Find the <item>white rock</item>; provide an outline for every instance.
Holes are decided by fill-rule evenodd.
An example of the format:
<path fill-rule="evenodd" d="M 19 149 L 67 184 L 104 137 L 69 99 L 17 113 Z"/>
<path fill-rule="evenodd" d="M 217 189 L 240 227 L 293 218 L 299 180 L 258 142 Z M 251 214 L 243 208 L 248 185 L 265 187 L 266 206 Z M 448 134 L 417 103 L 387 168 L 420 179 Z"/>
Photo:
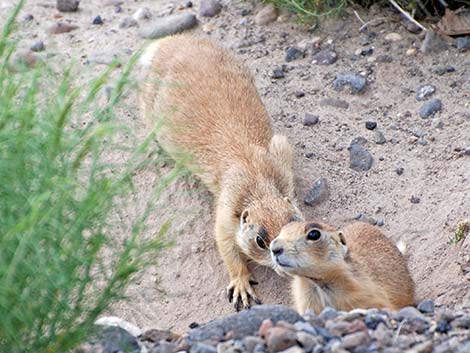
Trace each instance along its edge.
<path fill-rule="evenodd" d="M 116 326 L 121 328 L 127 331 L 136 338 L 142 334 L 142 330 L 138 327 L 118 317 L 112 316 L 108 316 L 110 317 L 102 317 L 95 321 L 96 326 L 97 325 L 108 326 Z"/>
<path fill-rule="evenodd" d="M 150 10 L 146 7 L 142 7 L 137 10 L 136 11 L 132 16 L 133 19 L 137 21 L 146 20 L 151 18 L 152 16 L 152 14 Z"/>
<path fill-rule="evenodd" d="M 397 42 L 402 40 L 402 36 L 400 34 L 392 32 L 393 33 L 387 33 L 389 34 L 385 35 L 384 39 L 389 42 Z"/>

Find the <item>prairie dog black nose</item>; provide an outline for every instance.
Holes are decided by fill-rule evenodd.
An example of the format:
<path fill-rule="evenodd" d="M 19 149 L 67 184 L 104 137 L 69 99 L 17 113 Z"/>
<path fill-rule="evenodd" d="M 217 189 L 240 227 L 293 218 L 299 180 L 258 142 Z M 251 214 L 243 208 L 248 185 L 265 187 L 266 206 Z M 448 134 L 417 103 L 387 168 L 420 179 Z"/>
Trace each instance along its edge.
<path fill-rule="evenodd" d="M 277 256 L 282 254 L 284 250 L 283 248 L 279 246 L 276 246 L 271 248 L 271 253 L 272 251 L 273 255 Z"/>

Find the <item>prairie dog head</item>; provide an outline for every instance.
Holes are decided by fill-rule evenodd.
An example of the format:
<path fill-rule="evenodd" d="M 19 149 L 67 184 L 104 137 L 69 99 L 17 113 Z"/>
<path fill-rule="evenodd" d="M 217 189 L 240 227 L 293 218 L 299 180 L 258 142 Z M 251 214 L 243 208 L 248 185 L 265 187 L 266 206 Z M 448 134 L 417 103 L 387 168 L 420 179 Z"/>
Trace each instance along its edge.
<path fill-rule="evenodd" d="M 264 200 L 260 200 L 254 201 L 243 210 L 240 216 L 240 224 L 236 239 L 239 246 L 244 253 L 250 258 L 261 265 L 273 267 L 270 251 L 270 245 L 273 240 L 280 232 L 283 226 L 290 222 L 303 220 L 303 216 L 296 206 L 295 206 L 288 197 L 272 198 L 271 197 Z"/>
<path fill-rule="evenodd" d="M 321 280 L 326 278 L 337 269 L 339 265 L 343 264 L 347 249 L 345 238 L 341 232 L 326 224 L 312 221 L 313 222 L 292 222 L 283 227 L 278 237 L 270 243 L 270 249 L 273 263 L 275 264 L 275 270 L 281 274 L 295 275 L 308 278 Z"/>

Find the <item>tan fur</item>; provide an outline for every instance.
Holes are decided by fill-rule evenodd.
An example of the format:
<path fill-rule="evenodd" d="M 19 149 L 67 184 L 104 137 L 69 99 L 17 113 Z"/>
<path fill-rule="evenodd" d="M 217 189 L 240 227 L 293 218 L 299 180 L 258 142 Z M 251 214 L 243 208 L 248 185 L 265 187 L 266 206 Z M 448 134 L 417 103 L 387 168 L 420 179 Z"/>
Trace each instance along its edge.
<path fill-rule="evenodd" d="M 228 269 L 231 281 L 228 291 L 237 308 L 242 303 L 245 307 L 249 307 L 249 296 L 257 300 L 250 283 L 250 274 L 247 267 L 247 260 L 253 260 L 263 265 L 272 266 L 268 245 L 279 233 L 282 226 L 294 219 L 303 219 L 294 202 L 292 166 L 293 151 L 286 138 L 282 136 L 273 136 L 269 118 L 248 72 L 224 50 L 217 47 L 211 41 L 184 35 L 179 35 L 159 40 L 151 45 L 140 61 L 146 70 L 142 87 L 141 102 L 142 115 L 153 125 L 157 122 L 161 124 L 157 140 L 177 160 L 190 158 L 187 164 L 202 181 L 207 185 L 217 198 L 215 232 L 219 251 Z M 256 244 L 256 237 L 263 234 L 265 249 Z"/>
<path fill-rule="evenodd" d="M 406 264 L 406 260 L 394 245 L 378 228 L 368 224 L 359 222 L 348 225 L 341 231 L 337 231 L 331 226 L 318 222 L 293 222 L 283 228 L 280 235 L 271 244 L 273 261 L 277 263 L 276 271 L 294 276 L 292 288 L 296 309 L 302 314 L 308 309 L 312 309 L 318 314 L 326 305 L 341 310 L 351 310 L 355 308 L 385 308 L 396 309 L 413 304 L 414 292 L 414 285 Z M 307 234 L 314 229 L 321 231 L 321 237 L 317 240 L 307 240 Z"/>

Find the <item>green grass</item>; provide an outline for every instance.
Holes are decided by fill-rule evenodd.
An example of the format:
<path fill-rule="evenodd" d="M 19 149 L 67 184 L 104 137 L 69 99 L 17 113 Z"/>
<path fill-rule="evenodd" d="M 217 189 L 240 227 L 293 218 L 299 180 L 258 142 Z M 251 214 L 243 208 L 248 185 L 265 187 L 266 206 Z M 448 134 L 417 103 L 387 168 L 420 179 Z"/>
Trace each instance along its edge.
<path fill-rule="evenodd" d="M 159 195 L 182 171 L 178 165 L 167 175 L 161 177 L 143 205 L 135 205 L 133 179 L 136 174 L 158 164 L 159 154 L 150 150 L 154 132 L 143 141 L 130 138 L 122 142 L 124 134 L 132 136 L 132 131 L 116 121 L 114 111 L 130 82 L 129 76 L 136 57 L 125 67 L 114 85 L 114 89 L 108 102 L 101 104 L 105 85 L 117 67 L 113 66 L 89 83 L 89 87 L 74 86 L 72 70 L 56 75 L 47 67 L 39 65 L 35 69 L 12 71 L 15 44 L 11 39 L 16 17 L 22 5 L 22 0 L 7 22 L 0 37 L 0 345 L 0 352 L 65 352 L 75 347 L 89 336 L 94 329 L 94 320 L 114 303 L 124 297 L 126 287 L 135 276 L 155 259 L 158 251 L 167 245 L 168 222 L 149 241 L 143 238 L 148 218 Z M 142 210 L 129 222 L 120 221 L 117 216 L 134 207 Z M 105 161 L 106 153 L 117 153 L 122 157 L 116 162 Z M 120 242 L 116 240 L 116 231 L 126 235 L 126 240 Z M 83 127 L 84 116 L 92 122 Z"/>
<path fill-rule="evenodd" d="M 338 14 L 342 10 L 348 5 L 348 0 L 267 0 L 267 1 L 275 4 L 277 8 L 281 9 L 285 9 L 293 13 L 297 14 L 301 21 L 308 21 L 320 17 L 325 17 L 334 15 Z"/>

